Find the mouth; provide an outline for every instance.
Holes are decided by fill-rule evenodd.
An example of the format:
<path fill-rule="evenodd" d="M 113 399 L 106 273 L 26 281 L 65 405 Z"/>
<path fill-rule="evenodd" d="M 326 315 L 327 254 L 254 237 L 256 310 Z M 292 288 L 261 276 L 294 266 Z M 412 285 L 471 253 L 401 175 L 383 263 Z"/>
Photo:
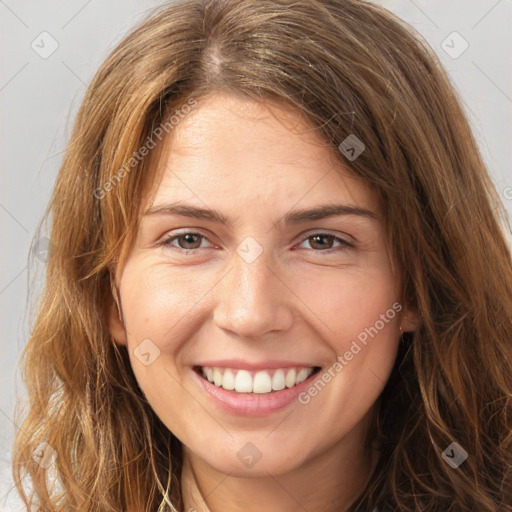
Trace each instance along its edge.
<path fill-rule="evenodd" d="M 321 370 L 321 366 L 276 368 L 256 371 L 251 371 L 244 369 L 217 367 L 195 366 L 192 368 L 201 378 L 209 382 L 219 388 L 239 394 L 260 395 L 266 395 L 273 394 L 288 388 L 293 388 L 317 373 Z"/>

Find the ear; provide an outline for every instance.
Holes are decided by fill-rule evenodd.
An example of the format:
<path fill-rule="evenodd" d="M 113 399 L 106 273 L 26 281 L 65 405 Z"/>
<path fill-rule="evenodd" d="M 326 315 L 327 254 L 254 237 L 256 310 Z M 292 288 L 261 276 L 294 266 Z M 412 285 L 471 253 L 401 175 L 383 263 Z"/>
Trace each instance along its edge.
<path fill-rule="evenodd" d="M 124 324 L 122 317 L 121 310 L 119 303 L 120 302 L 117 297 L 113 297 L 110 304 L 109 310 L 109 330 L 112 337 L 113 337 L 117 344 L 126 346 L 127 342 L 126 330 Z"/>
<path fill-rule="evenodd" d="M 417 330 L 421 322 L 421 314 L 414 310 L 410 308 L 405 307 L 400 313 L 401 317 L 401 322 L 400 324 L 402 332 L 413 332 Z"/>

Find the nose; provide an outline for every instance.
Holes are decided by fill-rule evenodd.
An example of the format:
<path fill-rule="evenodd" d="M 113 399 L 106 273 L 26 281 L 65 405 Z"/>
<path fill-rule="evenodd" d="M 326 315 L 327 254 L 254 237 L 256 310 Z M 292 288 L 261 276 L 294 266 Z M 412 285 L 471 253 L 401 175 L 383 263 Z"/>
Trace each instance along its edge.
<path fill-rule="evenodd" d="M 280 331 L 285 331 L 291 327 L 294 316 L 292 306 L 293 293 L 280 278 L 276 269 L 272 268 L 271 264 L 264 251 L 255 261 L 248 263 L 235 252 L 231 269 L 217 287 L 216 307 L 214 313 L 214 322 L 217 327 L 246 339 L 259 339 L 270 333 L 275 334 Z"/>

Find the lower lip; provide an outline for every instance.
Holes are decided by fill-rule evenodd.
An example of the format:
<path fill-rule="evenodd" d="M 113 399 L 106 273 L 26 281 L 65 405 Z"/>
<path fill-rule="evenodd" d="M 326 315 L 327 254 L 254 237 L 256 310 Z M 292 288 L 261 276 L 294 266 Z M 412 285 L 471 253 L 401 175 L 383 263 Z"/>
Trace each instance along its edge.
<path fill-rule="evenodd" d="M 206 379 L 202 377 L 192 368 L 192 372 L 202 388 L 214 401 L 221 408 L 232 413 L 244 416 L 265 416 L 284 408 L 297 400 L 298 395 L 306 389 L 316 377 L 319 371 L 312 373 L 306 380 L 291 388 L 285 388 L 282 390 L 264 394 L 242 393 L 226 390 L 211 383 Z"/>

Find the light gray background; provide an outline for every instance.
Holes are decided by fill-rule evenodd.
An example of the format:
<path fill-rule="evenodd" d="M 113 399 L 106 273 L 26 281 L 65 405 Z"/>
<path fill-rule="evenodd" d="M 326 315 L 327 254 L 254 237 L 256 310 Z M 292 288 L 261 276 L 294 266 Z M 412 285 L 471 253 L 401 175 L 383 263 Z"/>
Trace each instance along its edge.
<path fill-rule="evenodd" d="M 40 279 L 29 287 L 27 265 L 30 265 L 30 277 L 42 263 L 28 254 L 30 242 L 47 203 L 68 137 L 74 115 L 87 85 L 104 58 L 126 32 L 152 8 L 162 3 L 155 0 L 48 0 L 44 2 L 33 0 L 0 0 L 0 41 L 2 52 L 0 67 L 0 104 L 1 156 L 0 219 L 1 239 L 0 288 L 1 339 L 0 362 L 0 511 L 23 510 L 13 487 L 10 466 L 10 449 L 15 428 L 12 419 L 16 393 L 23 394 L 23 389 L 15 372 L 20 353 L 28 338 L 29 330 L 25 311 L 28 303 L 27 292 L 34 293 L 40 286 Z M 510 167 L 512 152 L 512 42 L 512 0 L 380 0 L 379 3 L 396 13 L 422 33 L 441 58 L 461 96 L 493 180 L 512 219 L 512 172 Z M 41 54 L 51 48 L 52 40 L 42 32 L 48 32 L 59 47 L 45 59 L 33 49 L 32 44 Z M 458 57 L 466 40 L 469 47 Z M 462 37 L 451 35 L 455 30 Z"/>

